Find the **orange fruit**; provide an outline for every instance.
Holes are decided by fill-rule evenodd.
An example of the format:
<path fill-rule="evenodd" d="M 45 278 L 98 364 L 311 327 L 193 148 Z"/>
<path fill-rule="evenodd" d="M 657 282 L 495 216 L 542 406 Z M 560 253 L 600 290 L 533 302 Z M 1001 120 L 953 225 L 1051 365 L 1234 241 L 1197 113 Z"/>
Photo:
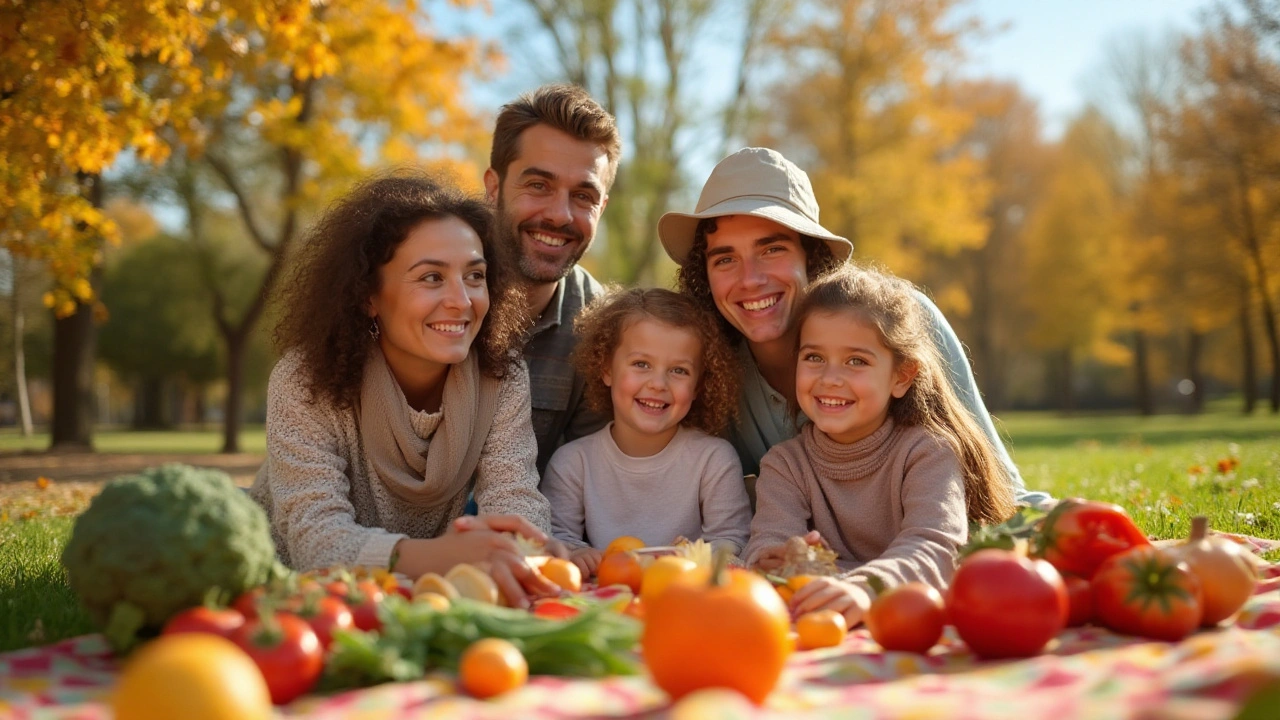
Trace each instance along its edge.
<path fill-rule="evenodd" d="M 697 571 L 696 563 L 686 558 L 675 556 L 665 556 L 657 558 L 643 571 L 640 598 L 646 601 L 650 601 L 664 590 L 674 581 L 683 576 Z M 707 574 L 702 573 L 704 582 Z"/>
<path fill-rule="evenodd" d="M 484 699 L 508 692 L 524 685 L 528 678 L 528 667 L 526 659 L 511 642 L 499 638 L 484 638 L 472 643 L 461 656 L 458 673 L 460 684 L 467 693 L 477 698 Z"/>
<path fill-rule="evenodd" d="M 642 585 L 643 571 L 639 558 L 633 551 L 623 551 L 603 556 L 597 569 L 597 584 L 602 587 L 618 584 L 628 586 L 633 593 L 639 593 Z"/>
<path fill-rule="evenodd" d="M 793 576 L 787 579 L 787 586 L 793 593 L 799 590 L 817 577 L 812 575 L 801 574 Z"/>
<path fill-rule="evenodd" d="M 737 691 L 756 704 L 762 704 L 778 681 L 791 649 L 788 637 L 790 622 L 786 607 L 768 582 L 758 574 L 745 570 L 728 570 L 721 586 L 705 582 L 674 582 L 651 603 L 645 602 L 645 628 L 641 639 L 642 655 L 655 683 L 676 700 L 703 688 L 727 688 Z"/>
<path fill-rule="evenodd" d="M 789 604 L 793 596 L 795 591 L 787 585 L 775 585 L 774 588 L 782 599 L 784 603 Z"/>
<path fill-rule="evenodd" d="M 639 538 L 632 536 L 619 536 L 610 542 L 606 547 L 603 553 L 606 557 L 617 552 L 634 551 L 645 547 L 645 542 Z"/>
<path fill-rule="evenodd" d="M 582 585 L 582 574 L 577 565 L 570 561 L 562 558 L 552 557 L 542 564 L 539 571 L 544 577 L 557 585 L 564 590 L 572 592 L 580 592 Z"/>
<path fill-rule="evenodd" d="M 847 623 L 843 615 L 828 608 L 807 613 L 799 617 L 796 622 L 796 629 L 798 637 L 798 647 L 802 650 L 837 646 L 843 641 L 848 631 Z"/>
<path fill-rule="evenodd" d="M 249 655 L 229 639 L 201 632 L 161 636 L 144 646 L 127 661 L 111 700 L 115 718 L 122 720 L 142 720 L 178 718 L 197 720 L 270 719 L 273 715 L 271 698 L 263 675 Z"/>

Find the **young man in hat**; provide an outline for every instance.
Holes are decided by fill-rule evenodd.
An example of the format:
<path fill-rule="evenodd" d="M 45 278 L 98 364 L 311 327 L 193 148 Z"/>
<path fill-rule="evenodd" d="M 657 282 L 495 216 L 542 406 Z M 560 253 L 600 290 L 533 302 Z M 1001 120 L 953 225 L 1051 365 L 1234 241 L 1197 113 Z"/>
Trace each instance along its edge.
<path fill-rule="evenodd" d="M 791 411 L 795 404 L 796 339 L 793 316 L 808 284 L 826 271 L 848 260 L 853 248 L 851 241 L 827 231 L 819 222 L 819 210 L 807 174 L 777 152 L 762 148 L 744 148 L 721 161 L 709 176 L 693 213 L 667 213 L 659 220 L 658 233 L 668 255 L 679 264 L 678 289 L 721 315 L 730 336 L 738 339 L 744 370 L 744 386 L 740 412 L 731 436 L 747 474 L 757 472 L 761 458 L 773 445 L 794 436 L 804 418 Z M 962 345 L 940 310 L 923 293 L 916 293 L 931 321 L 934 340 L 947 365 L 954 390 L 999 452 L 1014 485 L 1017 500 L 1032 505 L 1052 501 L 1046 493 L 1029 492 L 1000 439 L 981 398 Z"/>

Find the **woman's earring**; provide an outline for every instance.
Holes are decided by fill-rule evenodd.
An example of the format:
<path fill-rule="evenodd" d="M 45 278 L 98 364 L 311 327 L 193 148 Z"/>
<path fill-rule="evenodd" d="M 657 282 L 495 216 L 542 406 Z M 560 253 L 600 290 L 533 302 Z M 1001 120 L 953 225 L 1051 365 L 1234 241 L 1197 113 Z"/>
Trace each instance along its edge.
<path fill-rule="evenodd" d="M 380 331 L 380 327 L 375 316 L 371 321 L 368 331 L 373 340 L 375 341 L 379 340 L 381 332 Z"/>

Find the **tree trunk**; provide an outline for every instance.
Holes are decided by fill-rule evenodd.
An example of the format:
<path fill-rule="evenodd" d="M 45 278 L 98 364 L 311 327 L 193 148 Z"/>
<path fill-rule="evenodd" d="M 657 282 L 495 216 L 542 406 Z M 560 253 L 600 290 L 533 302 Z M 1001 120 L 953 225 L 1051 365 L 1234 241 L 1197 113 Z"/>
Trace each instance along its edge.
<path fill-rule="evenodd" d="M 1076 399 L 1074 389 L 1074 374 L 1072 353 L 1070 347 L 1062 350 L 1061 355 L 1062 371 L 1061 380 L 1062 406 L 1065 413 L 1069 415 L 1074 413 L 1076 406 Z"/>
<path fill-rule="evenodd" d="M 224 333 L 227 355 L 227 393 L 225 405 L 223 453 L 238 453 L 243 397 L 244 356 L 247 343 L 247 333 L 234 333 Z"/>
<path fill-rule="evenodd" d="M 1253 332 L 1249 308 L 1249 292 L 1247 287 L 1243 288 L 1239 320 L 1241 333 L 1241 356 L 1243 364 L 1242 371 L 1243 413 L 1247 415 L 1254 412 L 1257 400 L 1256 368 Z"/>
<path fill-rule="evenodd" d="M 974 341 L 972 346 L 974 373 L 982 378 L 981 385 L 987 407 L 992 411 L 1005 410 L 1004 374 L 995 349 L 996 320 L 995 315 L 995 292 L 992 280 L 991 264 L 999 253 L 996 244 L 999 233 L 994 231 L 989 234 L 987 244 L 974 253 L 975 265 L 975 276 L 971 294 L 973 301 L 971 324 Z"/>
<path fill-rule="evenodd" d="M 30 437 L 33 433 L 33 424 L 25 368 L 25 345 L 24 341 L 25 321 L 21 298 L 21 274 L 20 261 L 17 256 L 13 256 L 12 297 L 11 295 L 14 341 L 14 359 L 15 381 L 19 410 L 21 432 L 23 437 Z"/>
<path fill-rule="evenodd" d="M 1075 399 L 1072 378 L 1073 373 L 1071 351 L 1068 347 L 1060 350 L 1050 352 L 1046 359 L 1046 398 L 1052 403 L 1064 414 L 1069 415 L 1075 411 Z"/>
<path fill-rule="evenodd" d="M 1136 329 L 1133 336 L 1134 343 L 1135 399 L 1139 413 L 1144 416 L 1154 415 L 1154 405 L 1150 385 L 1150 363 L 1147 340 L 1144 332 Z"/>
<path fill-rule="evenodd" d="M 1193 414 L 1199 414 L 1203 412 L 1205 401 L 1205 381 L 1200 363 L 1203 346 L 1203 334 L 1193 329 L 1188 331 L 1187 362 L 1187 377 L 1193 385 L 1190 397 L 1189 411 Z"/>
<path fill-rule="evenodd" d="M 164 402 L 165 396 L 163 379 L 156 376 L 142 378 L 136 387 L 133 424 L 134 429 L 161 429 L 169 426 L 166 417 Z"/>
<path fill-rule="evenodd" d="M 92 451 L 93 369 L 93 362 L 95 354 L 96 330 L 91 306 L 77 303 L 75 312 L 67 318 L 55 318 L 53 360 L 53 409 L 51 449 Z"/>
<path fill-rule="evenodd" d="M 1241 216 L 1244 240 L 1247 253 L 1252 263 L 1261 302 L 1262 317 L 1268 343 L 1272 372 L 1270 400 L 1272 414 L 1280 414 L 1280 332 L 1277 328 L 1275 312 L 1271 305 L 1269 277 L 1262 253 L 1261 242 L 1255 223 L 1250 201 L 1251 183 L 1243 162 L 1237 161 L 1237 177 L 1240 187 Z"/>

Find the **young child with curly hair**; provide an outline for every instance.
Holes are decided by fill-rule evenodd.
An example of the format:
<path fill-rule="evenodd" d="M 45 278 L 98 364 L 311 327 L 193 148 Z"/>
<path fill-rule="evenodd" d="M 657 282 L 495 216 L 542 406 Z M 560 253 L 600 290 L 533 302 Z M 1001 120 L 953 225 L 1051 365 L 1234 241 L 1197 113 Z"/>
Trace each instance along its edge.
<path fill-rule="evenodd" d="M 843 613 L 851 627 L 860 621 L 869 604 L 873 577 L 888 587 L 915 580 L 944 590 L 954 570 L 958 548 L 966 541 L 969 520 L 990 525 L 1006 520 L 1015 512 L 1011 484 L 995 450 L 952 390 L 931 335 L 929 324 L 909 282 L 878 271 L 846 266 L 812 284 L 798 310 L 796 396 L 799 407 L 810 420 L 796 437 L 774 446 L 763 458 L 757 486 L 757 507 L 745 556 L 748 563 L 773 571 L 784 561 L 788 538 L 804 537 L 809 544 L 825 544 L 836 553 L 840 575 L 813 579 L 790 599 L 793 615 L 824 608 Z"/>
<path fill-rule="evenodd" d="M 736 407 L 739 382 L 733 351 L 721 335 L 716 319 L 683 296 L 663 288 L 614 291 L 587 309 L 577 320 L 579 343 L 574 362 L 588 382 L 584 397 L 590 405 L 614 418 L 603 430 L 564 445 L 551 458 L 540 487 L 552 505 L 552 535 L 571 547 L 573 559 L 588 576 L 596 570 L 603 549 L 618 536 L 636 536 L 651 546 L 669 545 L 678 537 L 726 546 L 736 555 L 747 541 L 751 513 L 740 462 L 731 444 L 715 435 L 726 428 Z"/>

